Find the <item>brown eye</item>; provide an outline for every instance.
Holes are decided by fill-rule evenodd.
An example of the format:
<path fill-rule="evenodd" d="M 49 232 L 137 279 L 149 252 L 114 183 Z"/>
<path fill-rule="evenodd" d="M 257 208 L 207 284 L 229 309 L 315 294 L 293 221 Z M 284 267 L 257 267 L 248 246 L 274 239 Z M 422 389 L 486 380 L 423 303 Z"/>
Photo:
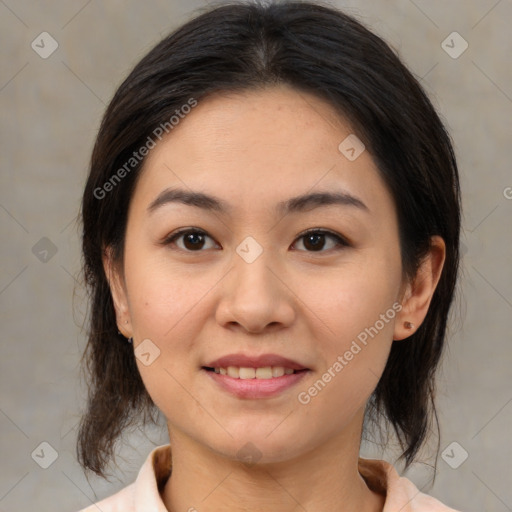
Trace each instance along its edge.
<path fill-rule="evenodd" d="M 205 240 L 208 238 L 212 240 L 204 231 L 195 229 L 186 229 L 170 235 L 164 242 L 165 245 L 175 244 L 175 241 L 179 239 L 183 239 L 182 245 L 176 244 L 180 249 L 190 252 L 200 252 L 205 246 Z"/>
<path fill-rule="evenodd" d="M 303 246 L 307 252 L 326 252 L 331 249 L 334 249 L 351 246 L 348 242 L 338 234 L 324 230 L 314 229 L 302 234 L 297 240 L 303 239 Z M 162 243 L 165 245 L 175 245 L 180 249 L 187 252 L 201 252 L 203 249 L 214 248 L 216 244 L 206 247 L 206 239 L 214 240 L 203 230 L 187 228 L 179 231 L 168 236 Z M 181 244 L 176 242 L 182 238 Z M 331 244 L 325 241 L 331 239 Z"/>
<path fill-rule="evenodd" d="M 311 230 L 300 236 L 298 240 L 303 239 L 303 246 L 306 248 L 307 252 L 327 252 L 322 250 L 326 245 L 326 238 L 329 238 L 335 242 L 327 249 L 338 248 L 341 246 L 350 246 L 343 238 L 336 234 L 325 230 L 317 230 Z"/>

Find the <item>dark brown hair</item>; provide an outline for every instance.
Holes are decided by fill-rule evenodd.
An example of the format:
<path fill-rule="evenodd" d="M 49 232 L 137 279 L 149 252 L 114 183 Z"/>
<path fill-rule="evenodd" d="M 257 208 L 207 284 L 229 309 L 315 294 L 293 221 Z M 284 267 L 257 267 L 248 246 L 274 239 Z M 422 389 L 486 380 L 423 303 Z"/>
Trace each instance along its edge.
<path fill-rule="evenodd" d="M 102 253 L 108 246 L 121 267 L 128 208 L 144 159 L 126 168 L 126 164 L 156 130 L 192 98 L 198 101 L 215 92 L 248 90 L 284 83 L 325 100 L 341 115 L 347 119 L 372 156 L 395 201 L 398 216 L 403 275 L 413 278 L 434 234 L 442 237 L 446 245 L 446 261 L 424 322 L 406 342 L 394 341 L 383 375 L 368 402 L 365 419 L 385 418 L 393 427 L 403 451 L 401 457 L 409 467 L 426 438 L 434 415 L 436 419 L 434 375 L 443 350 L 449 312 L 454 295 L 459 265 L 460 195 L 457 165 L 449 135 L 423 89 L 393 50 L 381 39 L 355 19 L 331 7 L 307 2 L 286 1 L 266 4 L 232 2 L 203 12 L 161 41 L 135 67 L 116 92 L 104 115 L 93 151 L 82 203 L 82 241 L 84 278 L 90 294 L 89 337 L 82 361 L 90 383 L 87 408 L 79 426 L 77 453 L 81 466 L 101 476 L 114 451 L 114 443 L 128 425 L 135 425 L 142 413 L 144 423 L 157 410 L 138 373 L 132 346 L 118 334 L 113 303 L 102 262 Z M 115 174 L 123 180 L 111 181 Z"/>

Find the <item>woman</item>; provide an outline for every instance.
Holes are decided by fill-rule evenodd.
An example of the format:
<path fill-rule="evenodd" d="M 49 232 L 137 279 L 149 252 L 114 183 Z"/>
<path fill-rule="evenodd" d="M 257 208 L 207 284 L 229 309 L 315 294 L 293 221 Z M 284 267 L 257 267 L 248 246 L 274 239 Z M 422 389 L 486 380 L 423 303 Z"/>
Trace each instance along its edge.
<path fill-rule="evenodd" d="M 334 9 L 310 3 L 282 2 L 265 5 L 235 3 L 208 10 L 169 35 L 144 57 L 119 88 L 105 114 L 94 149 L 82 203 L 84 274 L 91 293 L 90 335 L 84 358 L 90 374 L 89 403 L 79 429 L 77 452 L 81 466 L 102 476 L 124 427 L 161 410 L 166 419 L 170 443 L 153 449 L 135 482 L 86 510 L 161 511 L 277 510 L 454 511 L 401 477 L 389 462 L 359 458 L 361 436 L 382 418 L 395 430 L 406 468 L 414 461 L 435 417 L 435 373 L 442 351 L 459 265 L 460 196 L 457 166 L 449 136 L 422 88 L 387 44 L 354 19 Z"/>

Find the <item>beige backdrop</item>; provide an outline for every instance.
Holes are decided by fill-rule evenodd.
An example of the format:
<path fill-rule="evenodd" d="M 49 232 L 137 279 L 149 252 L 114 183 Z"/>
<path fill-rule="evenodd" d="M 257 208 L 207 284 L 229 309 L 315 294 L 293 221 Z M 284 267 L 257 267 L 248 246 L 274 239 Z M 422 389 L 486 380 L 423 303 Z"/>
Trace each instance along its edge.
<path fill-rule="evenodd" d="M 79 243 L 75 221 L 93 140 L 106 104 L 130 68 L 163 36 L 190 17 L 203 2 L 168 0 L 52 1 L 0 0 L 0 63 L 1 153 L 0 223 L 1 231 L 0 305 L 2 333 L 0 416 L 1 440 L 0 511 L 37 510 L 41 512 L 75 511 L 131 482 L 154 443 L 167 443 L 166 430 L 136 431 L 120 451 L 118 478 L 109 483 L 93 478 L 88 482 L 75 460 L 75 429 L 84 400 L 84 389 L 79 380 L 78 361 L 86 339 L 80 328 L 85 307 L 82 290 L 75 282 L 80 262 Z M 454 507 L 466 511 L 512 511 L 512 453 L 510 436 L 512 420 L 512 341 L 510 323 L 512 316 L 511 226 L 512 210 L 512 89 L 511 46 L 512 2 L 508 0 L 377 0 L 333 1 L 358 17 L 392 44 L 425 86 L 452 133 L 459 160 L 464 200 L 463 273 L 451 328 L 449 347 L 439 378 L 439 404 L 442 435 L 435 486 L 428 486 L 432 473 L 424 463 L 405 474 L 421 488 Z M 362 452 L 392 459 L 393 454 L 365 445 Z"/>

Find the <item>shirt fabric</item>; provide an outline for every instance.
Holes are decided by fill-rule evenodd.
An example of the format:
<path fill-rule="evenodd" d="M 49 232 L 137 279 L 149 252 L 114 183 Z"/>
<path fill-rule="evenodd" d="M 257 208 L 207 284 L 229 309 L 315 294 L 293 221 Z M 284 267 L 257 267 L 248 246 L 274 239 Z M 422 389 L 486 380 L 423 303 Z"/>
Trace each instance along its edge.
<path fill-rule="evenodd" d="M 159 446 L 152 450 L 143 464 L 135 481 L 116 493 L 78 512 L 168 512 L 161 497 L 165 484 L 171 473 L 171 448 L 170 444 Z M 386 496 L 383 512 L 460 512 L 443 504 L 436 499 L 419 491 L 413 482 L 404 477 L 400 477 L 394 467 L 388 462 L 381 460 L 358 458 L 358 465 L 359 472 L 371 490 L 382 494 Z"/>

